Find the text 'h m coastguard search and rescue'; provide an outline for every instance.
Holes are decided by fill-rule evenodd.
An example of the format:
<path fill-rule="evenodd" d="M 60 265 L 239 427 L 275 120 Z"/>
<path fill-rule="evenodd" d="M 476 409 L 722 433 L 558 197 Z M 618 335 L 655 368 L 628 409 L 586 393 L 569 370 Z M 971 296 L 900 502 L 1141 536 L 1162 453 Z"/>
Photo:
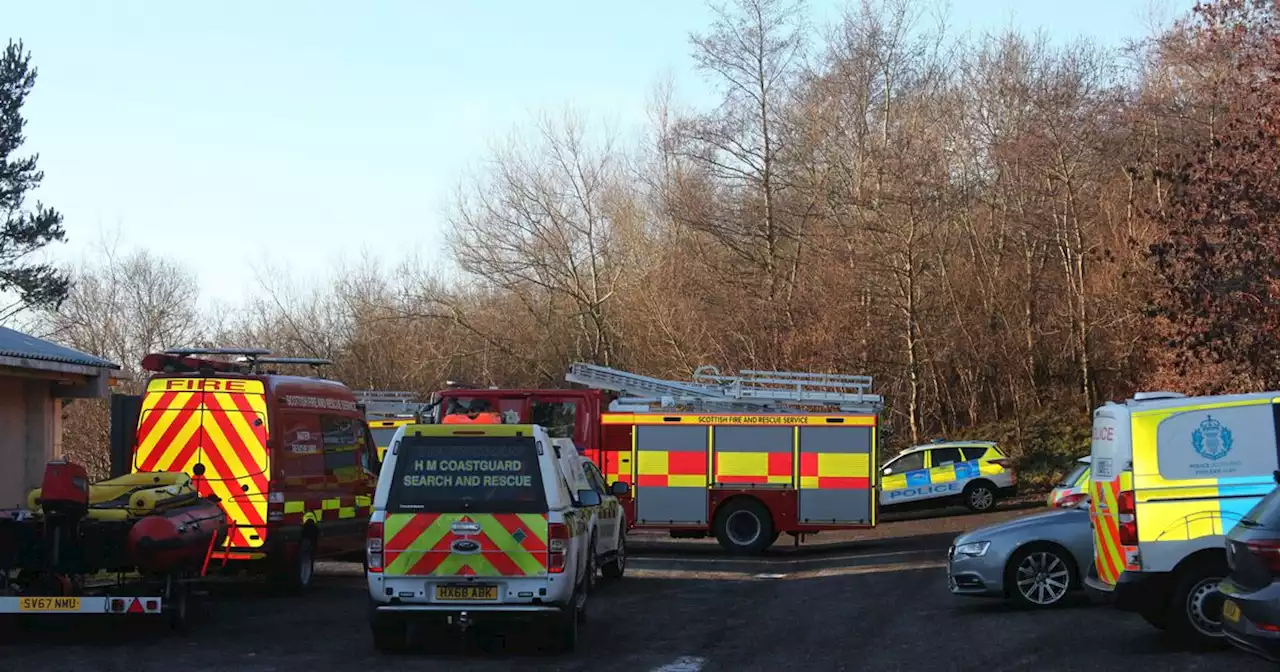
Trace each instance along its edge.
<path fill-rule="evenodd" d="M 410 488 L 528 488 L 535 486 L 534 471 L 538 462 L 524 458 L 522 446 L 510 451 L 501 445 L 477 447 L 464 451 L 454 451 L 445 446 L 439 446 L 425 454 L 412 456 L 401 479 L 401 485 Z"/>

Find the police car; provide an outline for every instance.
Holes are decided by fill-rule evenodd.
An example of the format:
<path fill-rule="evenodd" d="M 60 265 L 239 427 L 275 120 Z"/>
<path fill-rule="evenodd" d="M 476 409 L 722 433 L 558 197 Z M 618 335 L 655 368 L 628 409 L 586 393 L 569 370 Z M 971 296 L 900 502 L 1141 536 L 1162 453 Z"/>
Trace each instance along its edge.
<path fill-rule="evenodd" d="M 1017 478 L 1011 460 L 992 441 L 936 441 L 930 444 L 909 447 L 884 465 L 879 483 L 881 508 L 912 508 L 941 507 L 961 503 L 974 512 L 990 511 L 999 499 L 1016 494 Z"/>
<path fill-rule="evenodd" d="M 370 624 L 376 649 L 393 652 L 406 647 L 409 622 L 429 632 L 452 627 L 465 628 L 478 621 L 526 623 L 545 627 L 555 650 L 574 650 L 597 568 L 598 522 L 603 497 L 584 477 L 581 458 L 571 445 L 549 438 L 543 427 L 523 424 L 409 424 L 397 429 L 380 471 L 367 538 L 366 567 Z"/>

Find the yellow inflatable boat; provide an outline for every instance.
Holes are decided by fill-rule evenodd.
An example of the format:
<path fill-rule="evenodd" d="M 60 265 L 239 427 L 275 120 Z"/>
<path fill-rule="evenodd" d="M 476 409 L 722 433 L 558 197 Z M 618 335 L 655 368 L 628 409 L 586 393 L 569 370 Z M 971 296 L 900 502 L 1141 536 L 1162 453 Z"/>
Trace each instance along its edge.
<path fill-rule="evenodd" d="M 89 484 L 89 506 L 86 518 L 100 520 L 126 520 L 143 517 L 177 506 L 188 505 L 200 497 L 188 474 L 177 472 L 139 472 Z M 40 511 L 41 488 L 36 488 L 28 494 L 27 507 L 33 511 Z"/>

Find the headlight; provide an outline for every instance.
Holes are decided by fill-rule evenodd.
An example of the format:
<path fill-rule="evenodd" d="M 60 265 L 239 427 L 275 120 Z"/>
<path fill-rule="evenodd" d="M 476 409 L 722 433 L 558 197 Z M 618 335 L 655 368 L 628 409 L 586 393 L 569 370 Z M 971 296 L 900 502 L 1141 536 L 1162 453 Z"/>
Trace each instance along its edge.
<path fill-rule="evenodd" d="M 985 541 L 961 544 L 955 548 L 955 556 L 981 557 L 985 554 L 991 542 Z"/>

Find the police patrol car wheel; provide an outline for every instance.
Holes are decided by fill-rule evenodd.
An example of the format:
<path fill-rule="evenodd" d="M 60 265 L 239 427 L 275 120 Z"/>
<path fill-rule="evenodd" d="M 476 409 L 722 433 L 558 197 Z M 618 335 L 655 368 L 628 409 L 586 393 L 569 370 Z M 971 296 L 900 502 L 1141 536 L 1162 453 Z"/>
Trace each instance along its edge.
<path fill-rule="evenodd" d="M 982 512 L 990 510 L 995 505 L 995 494 L 990 484 L 985 482 L 972 483 L 966 487 L 963 495 L 965 504 L 971 511 L 978 512 Z"/>

